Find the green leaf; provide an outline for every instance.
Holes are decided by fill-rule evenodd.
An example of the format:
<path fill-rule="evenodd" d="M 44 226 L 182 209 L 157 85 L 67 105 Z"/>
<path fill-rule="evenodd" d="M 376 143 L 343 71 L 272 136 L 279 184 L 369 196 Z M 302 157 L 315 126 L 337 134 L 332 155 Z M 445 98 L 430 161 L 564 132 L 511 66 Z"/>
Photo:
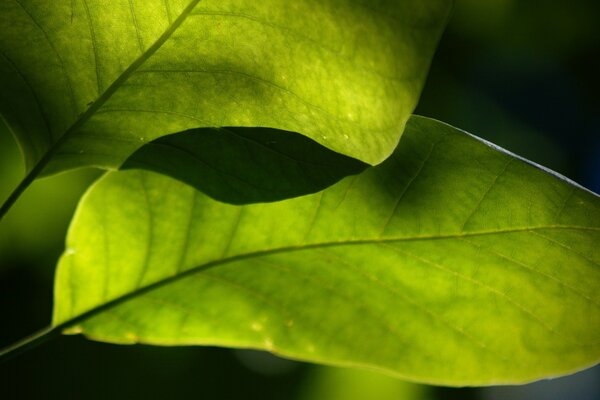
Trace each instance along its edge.
<path fill-rule="evenodd" d="M 164 135 L 199 127 L 260 126 L 299 132 L 336 151 L 370 163 L 379 163 L 392 152 L 420 93 L 432 55 L 450 10 L 451 0 L 325 0 L 262 0 L 122 0 L 109 2 L 101 0 L 68 0 L 42 1 L 8 0 L 0 3 L 0 112 L 11 126 L 23 150 L 29 170 L 39 162 L 46 165 L 45 174 L 86 165 L 115 168 L 144 143 Z"/>
<path fill-rule="evenodd" d="M 449 126 L 419 116 L 410 120 L 401 144 L 390 159 L 317 194 L 275 203 L 238 207 L 216 202 L 183 184 L 155 173 L 136 171 L 111 173 L 94 185 L 81 202 L 68 235 L 67 249 L 60 261 L 56 281 L 54 325 L 104 342 L 169 345 L 200 344 L 265 349 L 287 357 L 333 365 L 365 367 L 424 382 L 449 385 L 475 385 L 523 382 L 572 372 L 600 361 L 600 201 L 598 196 L 563 178 Z"/>
<path fill-rule="evenodd" d="M 232 127 L 215 129 L 207 128 L 188 131 L 162 137 L 140 148 L 123 164 L 122 169 L 141 168 L 165 174 L 185 182 L 218 200 L 234 204 L 242 204 L 280 200 L 316 192 L 329 186 L 347 176 L 361 172 L 368 165 L 334 152 L 299 134 L 266 128 L 240 128 Z"/>

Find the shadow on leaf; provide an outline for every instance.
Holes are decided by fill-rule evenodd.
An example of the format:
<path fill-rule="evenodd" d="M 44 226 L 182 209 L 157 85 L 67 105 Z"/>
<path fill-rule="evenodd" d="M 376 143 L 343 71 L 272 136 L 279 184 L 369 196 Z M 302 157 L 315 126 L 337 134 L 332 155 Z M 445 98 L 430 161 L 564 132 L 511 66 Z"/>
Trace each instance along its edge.
<path fill-rule="evenodd" d="M 219 201 L 235 204 L 244 204 L 276 201 L 317 192 L 335 183 L 344 177 L 362 172 L 368 165 L 330 150 L 300 134 L 276 129 L 235 127 L 231 128 L 207 128 L 190 130 L 162 137 L 138 149 L 123 165 L 121 169 L 141 168 L 165 174 L 190 185 Z"/>

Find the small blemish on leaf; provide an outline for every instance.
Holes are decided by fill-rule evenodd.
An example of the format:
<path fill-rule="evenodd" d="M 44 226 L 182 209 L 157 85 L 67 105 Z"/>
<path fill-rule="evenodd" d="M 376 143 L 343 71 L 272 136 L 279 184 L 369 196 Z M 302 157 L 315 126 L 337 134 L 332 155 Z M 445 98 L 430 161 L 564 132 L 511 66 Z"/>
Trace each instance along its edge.
<path fill-rule="evenodd" d="M 263 325 L 261 323 L 257 322 L 253 322 L 251 325 L 251 328 L 252 330 L 257 332 L 262 330 L 263 329 Z"/>
<path fill-rule="evenodd" d="M 265 348 L 268 350 L 272 350 L 274 344 L 271 338 L 265 338 L 263 343 L 264 343 Z"/>

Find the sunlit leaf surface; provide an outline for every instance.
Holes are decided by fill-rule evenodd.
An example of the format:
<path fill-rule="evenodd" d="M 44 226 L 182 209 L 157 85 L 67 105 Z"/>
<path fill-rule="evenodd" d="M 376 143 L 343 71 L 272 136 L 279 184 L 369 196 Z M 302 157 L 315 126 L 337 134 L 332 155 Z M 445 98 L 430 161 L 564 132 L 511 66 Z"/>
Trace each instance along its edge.
<path fill-rule="evenodd" d="M 16 134 L 30 168 L 46 155 L 46 173 L 82 166 L 118 167 L 129 155 L 145 143 L 160 136 L 199 127 L 246 126 L 272 127 L 301 133 L 337 151 L 369 163 L 379 163 L 392 152 L 417 101 L 434 50 L 451 7 L 451 0 L 294 0 L 202 0 L 117 0 L 47 1 L 9 0 L 0 2 L 0 111 Z"/>
<path fill-rule="evenodd" d="M 317 194 L 275 203 L 237 207 L 216 202 L 185 185 L 155 173 L 136 171 L 110 173 L 86 194 L 74 219 L 57 275 L 54 323 L 101 341 L 169 345 L 204 344 L 265 349 L 291 358 L 344 366 L 364 366 L 422 382 L 455 385 L 519 382 L 572 372 L 595 363 L 600 359 L 600 200 L 595 194 L 449 126 L 415 116 L 395 154 L 379 166 L 347 179 Z"/>

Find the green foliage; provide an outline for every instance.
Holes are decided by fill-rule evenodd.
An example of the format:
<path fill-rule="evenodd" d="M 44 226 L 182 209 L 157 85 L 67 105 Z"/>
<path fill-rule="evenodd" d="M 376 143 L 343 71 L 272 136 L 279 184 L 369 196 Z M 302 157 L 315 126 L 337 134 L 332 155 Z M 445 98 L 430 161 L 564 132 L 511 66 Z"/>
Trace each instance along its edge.
<path fill-rule="evenodd" d="M 569 372 L 594 362 L 598 356 L 600 257 L 596 249 L 600 236 L 600 206 L 596 196 L 575 185 L 490 146 L 454 128 L 429 119 L 413 117 L 395 154 L 382 164 L 314 195 L 275 203 L 238 207 L 216 202 L 185 185 L 158 174 L 138 171 L 110 173 L 90 189 L 77 211 L 57 273 L 54 325 L 72 325 L 71 320 L 85 318 L 69 329 L 95 339 L 119 343 L 182 344 L 210 344 L 264 349 L 290 357 L 329 364 L 370 367 L 420 381 L 455 385 L 518 382 Z"/>
<path fill-rule="evenodd" d="M 409 116 L 416 104 L 435 46 L 448 15 L 451 0 L 382 0 L 366 3 L 356 0 L 239 1 L 179 1 L 149 0 L 135 5 L 130 1 L 113 2 L 64 0 L 48 2 L 3 1 L 0 5 L 0 110 L 16 134 L 30 170 L 40 160 L 47 164 L 46 173 L 82 166 L 118 167 L 133 152 L 149 140 L 196 127 L 261 126 L 300 132 L 332 149 L 370 163 L 379 163 L 392 152 Z"/>
<path fill-rule="evenodd" d="M 41 2 L 13 0 L 0 2 L 0 112 L 22 149 L 28 174 L 0 209 L 0 219 L 32 181 L 45 174 L 88 166 L 121 170 L 107 173 L 81 198 L 56 275 L 54 317 L 49 330 L 0 354 L 13 354 L 60 332 L 85 334 L 89 338 L 115 343 L 143 343 L 161 345 L 213 345 L 262 349 L 291 358 L 332 365 L 362 367 L 421 382 L 454 385 L 517 383 L 573 372 L 600 360 L 600 251 L 600 201 L 598 196 L 559 175 L 440 122 L 412 115 L 432 56 L 450 10 L 451 0 L 329 0 L 267 1 L 164 0 L 103 2 L 98 0 Z M 374 385 L 388 394 L 400 389 L 385 380 Z"/>

